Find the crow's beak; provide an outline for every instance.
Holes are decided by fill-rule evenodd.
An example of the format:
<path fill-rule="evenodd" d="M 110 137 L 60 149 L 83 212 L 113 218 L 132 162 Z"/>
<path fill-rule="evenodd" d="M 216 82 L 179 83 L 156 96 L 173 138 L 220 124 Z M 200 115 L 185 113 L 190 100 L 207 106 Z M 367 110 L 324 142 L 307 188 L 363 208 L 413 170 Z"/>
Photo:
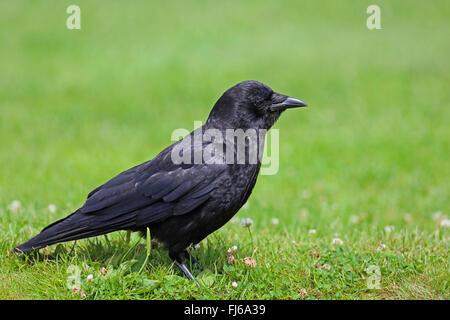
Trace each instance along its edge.
<path fill-rule="evenodd" d="M 271 111 L 284 110 L 289 108 L 306 107 L 307 105 L 306 103 L 298 99 L 292 97 L 288 97 L 287 99 L 280 103 L 276 104 L 274 104 L 269 107 Z"/>

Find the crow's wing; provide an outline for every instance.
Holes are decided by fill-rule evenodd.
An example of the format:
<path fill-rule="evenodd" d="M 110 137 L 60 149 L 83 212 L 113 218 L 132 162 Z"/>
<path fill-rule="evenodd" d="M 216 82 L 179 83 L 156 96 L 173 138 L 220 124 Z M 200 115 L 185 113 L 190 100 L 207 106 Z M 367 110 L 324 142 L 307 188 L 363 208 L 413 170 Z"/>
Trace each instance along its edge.
<path fill-rule="evenodd" d="M 212 191 L 217 187 L 216 179 L 220 177 L 225 170 L 226 166 L 210 165 L 195 165 L 189 168 L 185 168 L 179 167 L 172 171 L 158 172 L 152 175 L 144 181 L 136 182 L 136 190 L 149 199 L 156 201 L 149 206 L 140 210 L 137 216 L 137 226 L 147 225 L 154 222 L 160 221 L 172 215 L 182 215 L 190 212 L 208 200 Z"/>
<path fill-rule="evenodd" d="M 80 211 L 86 214 L 95 214 L 103 222 L 124 220 L 129 221 L 130 215 L 135 216 L 136 227 L 148 225 L 168 218 L 174 215 L 182 215 L 190 212 L 207 201 L 211 193 L 217 186 L 215 182 L 226 169 L 226 165 L 212 164 L 194 164 L 190 165 L 173 163 L 170 152 L 171 148 L 167 148 L 152 160 L 123 172 L 91 192 Z"/>
<path fill-rule="evenodd" d="M 82 207 L 67 217 L 57 221 L 46 227 L 37 235 L 25 243 L 16 247 L 14 252 L 26 252 L 60 242 L 81 239 L 108 233 L 114 231 L 128 229 L 132 230 L 141 228 L 173 216 L 186 214 L 197 208 L 206 202 L 215 188 L 220 184 L 218 180 L 226 169 L 227 165 L 204 164 L 194 165 L 174 164 L 170 156 L 171 146 L 162 152 L 152 160 L 123 172 L 106 183 L 89 193 L 88 198 Z"/>

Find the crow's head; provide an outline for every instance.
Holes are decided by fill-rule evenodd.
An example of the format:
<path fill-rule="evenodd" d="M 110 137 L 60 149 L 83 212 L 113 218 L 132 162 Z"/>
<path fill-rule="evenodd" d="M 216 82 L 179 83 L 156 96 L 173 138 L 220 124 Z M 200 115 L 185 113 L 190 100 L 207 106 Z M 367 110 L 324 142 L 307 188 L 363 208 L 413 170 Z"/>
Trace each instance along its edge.
<path fill-rule="evenodd" d="M 307 104 L 298 99 L 274 92 L 270 87 L 258 81 L 250 80 L 240 83 L 227 90 L 219 99 L 214 106 L 208 119 L 208 122 L 215 126 L 222 127 L 223 124 L 228 128 L 257 128 L 269 129 L 275 122 L 283 111 L 289 108 L 303 107 Z"/>

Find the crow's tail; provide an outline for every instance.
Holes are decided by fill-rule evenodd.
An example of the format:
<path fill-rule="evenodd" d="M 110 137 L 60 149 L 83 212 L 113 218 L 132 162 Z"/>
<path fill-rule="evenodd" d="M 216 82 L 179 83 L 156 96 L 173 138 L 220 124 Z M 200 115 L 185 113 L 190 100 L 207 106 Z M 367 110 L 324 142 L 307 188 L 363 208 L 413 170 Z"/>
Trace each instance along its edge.
<path fill-rule="evenodd" d="M 79 209 L 67 217 L 57 221 L 44 228 L 40 233 L 28 241 L 14 248 L 14 252 L 27 252 L 61 242 L 76 240 L 100 235 L 119 230 L 123 230 L 132 227 L 135 223 L 134 217 L 126 214 L 112 218 L 108 218 L 101 215 L 82 213 Z"/>

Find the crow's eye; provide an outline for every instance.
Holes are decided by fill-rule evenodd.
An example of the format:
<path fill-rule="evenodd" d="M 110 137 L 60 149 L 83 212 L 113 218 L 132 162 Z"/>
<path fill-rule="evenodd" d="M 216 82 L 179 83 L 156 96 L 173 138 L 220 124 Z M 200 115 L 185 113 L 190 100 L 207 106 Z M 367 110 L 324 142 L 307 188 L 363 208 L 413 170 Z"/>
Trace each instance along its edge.
<path fill-rule="evenodd" d="M 255 103 L 254 101 L 254 106 L 258 107 L 262 105 L 263 104 L 265 100 L 263 99 L 259 100 L 258 99 Z"/>
<path fill-rule="evenodd" d="M 253 103 L 255 107 L 259 107 L 263 105 L 265 103 L 269 101 L 271 101 L 273 92 L 272 92 L 268 95 L 264 95 L 267 97 L 263 98 L 255 99 L 257 100 Z"/>

